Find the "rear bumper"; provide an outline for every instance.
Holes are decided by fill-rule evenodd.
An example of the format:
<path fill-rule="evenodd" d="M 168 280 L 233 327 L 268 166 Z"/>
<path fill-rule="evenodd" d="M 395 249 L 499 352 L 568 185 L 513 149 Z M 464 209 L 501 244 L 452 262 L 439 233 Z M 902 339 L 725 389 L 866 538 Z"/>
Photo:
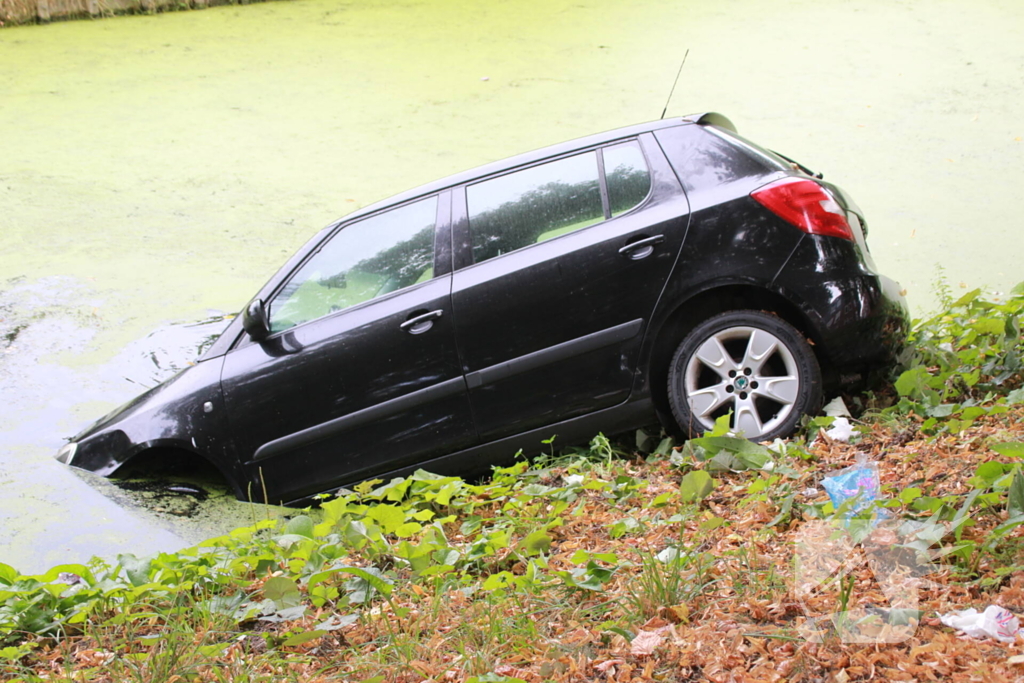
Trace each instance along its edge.
<path fill-rule="evenodd" d="M 903 350 L 910 324 L 909 311 L 899 283 L 887 277 L 871 272 L 857 257 L 850 243 L 828 238 L 805 239 L 775 283 L 779 291 L 799 307 L 809 324 L 809 332 L 822 365 L 840 377 L 865 376 L 883 374 L 892 368 Z"/>

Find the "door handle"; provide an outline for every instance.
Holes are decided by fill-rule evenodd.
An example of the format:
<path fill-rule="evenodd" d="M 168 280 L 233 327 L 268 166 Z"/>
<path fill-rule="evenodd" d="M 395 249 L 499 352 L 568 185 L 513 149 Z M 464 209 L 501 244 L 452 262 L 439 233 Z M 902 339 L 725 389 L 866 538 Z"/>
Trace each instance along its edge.
<path fill-rule="evenodd" d="M 416 315 L 408 319 L 400 325 L 400 329 L 414 335 L 423 333 L 429 330 L 433 325 L 433 321 L 442 317 L 443 311 L 440 309 Z"/>
<path fill-rule="evenodd" d="M 655 235 L 655 236 L 644 238 L 627 244 L 618 250 L 618 253 L 627 257 L 633 260 L 638 260 L 646 257 L 653 253 L 655 245 L 663 242 L 665 238 L 664 235 Z"/>

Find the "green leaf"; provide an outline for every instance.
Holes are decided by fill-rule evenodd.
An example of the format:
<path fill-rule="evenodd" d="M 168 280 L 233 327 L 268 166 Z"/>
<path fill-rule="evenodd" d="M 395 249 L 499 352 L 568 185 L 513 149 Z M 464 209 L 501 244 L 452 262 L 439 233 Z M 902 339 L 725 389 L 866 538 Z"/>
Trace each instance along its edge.
<path fill-rule="evenodd" d="M 990 449 L 1002 455 L 1011 457 L 1024 458 L 1024 443 L 1018 442 L 1003 442 L 999 443 L 990 444 Z"/>
<path fill-rule="evenodd" d="M 263 596 L 268 600 L 272 601 L 275 606 L 279 609 L 283 609 L 296 606 L 302 601 L 302 595 L 299 591 L 298 585 L 292 580 L 285 577 L 273 577 L 263 584 Z"/>
<path fill-rule="evenodd" d="M 981 463 L 976 469 L 975 475 L 985 487 L 990 485 L 1005 473 L 1005 466 L 1001 463 L 994 461 Z"/>
<path fill-rule="evenodd" d="M 263 591 L 265 597 L 273 602 L 278 610 L 294 607 L 300 604 L 301 600 L 301 594 L 297 585 L 294 580 L 282 576 L 280 577 L 271 577 L 264 585 Z"/>
<path fill-rule="evenodd" d="M 1018 469 L 1014 476 L 1008 492 L 1007 507 L 1008 517 L 1013 518 L 1019 516 L 1024 515 L 1024 474 Z"/>
<path fill-rule="evenodd" d="M 712 477 L 706 472 L 702 470 L 693 470 L 685 475 L 682 480 L 680 487 L 680 494 L 683 502 L 697 502 L 701 501 L 709 495 L 714 488 L 715 483 Z"/>
<path fill-rule="evenodd" d="M 941 381 L 931 376 L 925 366 L 917 366 L 902 373 L 894 385 L 899 395 L 915 399 L 927 398 L 930 404 L 937 402 L 936 383 L 941 386 Z"/>
<path fill-rule="evenodd" d="M 528 535 L 520 542 L 520 546 L 526 555 L 537 555 L 548 551 L 552 543 L 552 538 L 544 529 L 535 531 Z"/>
<path fill-rule="evenodd" d="M 981 295 L 981 289 L 975 289 L 966 293 L 953 303 L 950 308 L 956 308 L 965 306 L 973 302 Z"/>
<path fill-rule="evenodd" d="M 341 567 L 337 569 L 338 572 L 350 574 L 364 581 L 387 598 L 392 592 L 392 585 L 388 582 L 380 575 L 378 570 L 369 570 L 356 567 Z"/>
<path fill-rule="evenodd" d="M 16 581 L 21 574 L 11 566 L 0 562 L 0 584 L 10 585 Z"/>
<path fill-rule="evenodd" d="M 968 326 L 982 334 L 999 335 L 1004 331 L 1004 322 L 996 318 L 981 318 Z"/>
<path fill-rule="evenodd" d="M 293 635 L 280 643 L 281 646 L 297 646 L 321 637 L 327 634 L 327 631 L 317 629 Z"/>
<path fill-rule="evenodd" d="M 910 487 L 900 492 L 899 499 L 903 504 L 909 504 L 922 496 L 922 490 L 917 487 Z"/>
<path fill-rule="evenodd" d="M 138 587 L 147 583 L 149 579 L 149 574 L 152 562 L 152 558 L 146 558 L 140 559 L 131 553 L 117 555 L 118 563 L 125 571 L 127 577 L 133 587 Z"/>
<path fill-rule="evenodd" d="M 299 515 L 290 520 L 286 526 L 285 531 L 286 534 L 292 534 L 312 539 L 314 536 L 313 530 L 314 524 L 312 519 L 305 515 Z"/>
<path fill-rule="evenodd" d="M 664 456 L 669 455 L 672 450 L 674 445 L 674 441 L 673 437 L 666 437 L 660 441 L 654 452 L 655 455 Z"/>
<path fill-rule="evenodd" d="M 407 538 L 412 536 L 419 532 L 422 528 L 422 526 L 415 522 L 408 522 L 398 526 L 394 532 L 397 537 L 402 538 Z"/>
<path fill-rule="evenodd" d="M 388 504 L 381 504 L 373 507 L 367 512 L 366 517 L 377 522 L 385 533 L 394 533 L 399 527 L 405 523 L 405 511 L 400 507 Z"/>
<path fill-rule="evenodd" d="M 718 528 L 728 523 L 723 517 L 713 516 L 702 521 L 698 524 L 701 531 L 707 532 Z"/>

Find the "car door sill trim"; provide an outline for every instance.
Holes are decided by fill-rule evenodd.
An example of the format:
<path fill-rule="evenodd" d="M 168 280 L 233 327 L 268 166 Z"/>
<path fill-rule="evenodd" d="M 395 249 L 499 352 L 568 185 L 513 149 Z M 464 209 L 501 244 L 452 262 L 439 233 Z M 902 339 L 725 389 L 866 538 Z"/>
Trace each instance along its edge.
<path fill-rule="evenodd" d="M 462 377 L 456 377 L 384 402 L 325 422 L 265 443 L 257 449 L 252 459 L 245 464 L 250 465 L 316 442 L 367 423 L 383 419 L 408 410 L 418 405 L 442 399 L 463 392 L 466 386 Z"/>
<path fill-rule="evenodd" d="M 517 374 L 529 371 L 633 338 L 639 334 L 643 325 L 643 319 L 638 319 L 568 341 L 466 374 L 467 385 L 470 390 L 493 383 Z"/>
<path fill-rule="evenodd" d="M 584 443 L 599 431 L 613 434 L 657 419 L 650 397 L 629 400 L 620 404 L 497 440 L 387 471 L 377 471 L 364 476 L 336 479 L 331 486 L 320 490 L 324 493 L 335 493 L 340 486 L 347 486 L 372 478 L 389 479 L 408 476 L 420 469 L 447 476 L 471 477 L 486 471 L 490 466 L 506 464 L 516 459 L 518 452 L 529 455 L 541 452 L 545 440 L 557 433 L 560 446 L 566 446 L 575 443 Z M 281 503 L 288 506 L 308 505 L 315 500 L 315 494 L 307 494 Z"/>

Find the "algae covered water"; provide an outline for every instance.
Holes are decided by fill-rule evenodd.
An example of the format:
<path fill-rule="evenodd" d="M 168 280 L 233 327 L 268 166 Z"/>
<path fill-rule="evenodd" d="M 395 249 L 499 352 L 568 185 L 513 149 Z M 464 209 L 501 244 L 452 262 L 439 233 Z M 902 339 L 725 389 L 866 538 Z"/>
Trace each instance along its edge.
<path fill-rule="evenodd" d="M 531 148 L 659 116 L 684 51 L 690 52 L 668 114 L 723 111 L 746 136 L 801 161 L 847 189 L 866 210 L 874 254 L 882 271 L 901 281 L 918 313 L 930 307 L 939 265 L 955 294 L 961 284 L 1005 290 L 1024 277 L 1018 262 L 1024 240 L 1013 199 L 1024 178 L 1024 123 L 1016 112 L 1024 74 L 1024 5 L 1010 1 L 816 3 L 809 0 L 700 2 L 363 2 L 295 1 L 0 30 L 0 441 L 0 559 L 25 571 L 130 549 L 138 553 L 172 549 L 265 515 L 210 487 L 206 499 L 179 490 L 177 504 L 74 472 L 50 459 L 65 437 L 184 364 L 310 234 L 343 213 L 419 183 Z"/>

